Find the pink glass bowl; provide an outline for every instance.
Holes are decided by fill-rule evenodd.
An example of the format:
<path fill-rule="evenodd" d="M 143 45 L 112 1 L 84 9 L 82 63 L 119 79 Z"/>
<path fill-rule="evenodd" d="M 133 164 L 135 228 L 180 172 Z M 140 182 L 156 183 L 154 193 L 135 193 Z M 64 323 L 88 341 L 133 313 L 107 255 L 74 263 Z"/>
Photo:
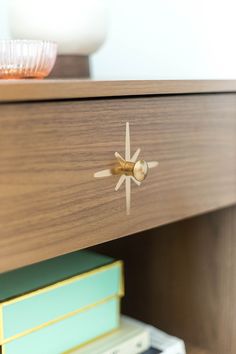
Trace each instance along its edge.
<path fill-rule="evenodd" d="M 0 40 L 0 79 L 22 79 L 31 78 L 40 79 L 44 78 L 49 75 L 55 63 L 57 54 L 57 45 L 55 42 L 39 40 Z"/>

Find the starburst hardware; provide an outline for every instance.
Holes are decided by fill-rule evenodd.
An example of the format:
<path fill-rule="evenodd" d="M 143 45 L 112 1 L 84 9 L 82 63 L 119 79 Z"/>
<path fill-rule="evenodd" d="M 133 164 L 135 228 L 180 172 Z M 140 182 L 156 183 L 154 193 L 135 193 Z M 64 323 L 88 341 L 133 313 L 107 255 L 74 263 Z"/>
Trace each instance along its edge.
<path fill-rule="evenodd" d="M 156 167 L 159 163 L 156 161 L 147 162 L 144 160 L 137 160 L 142 149 L 138 148 L 131 158 L 130 149 L 130 134 L 129 122 L 126 123 L 125 150 L 125 159 L 117 152 L 114 153 L 118 163 L 112 169 L 108 169 L 97 172 L 94 175 L 95 178 L 99 178 L 108 177 L 114 175 L 120 175 L 118 182 L 115 187 L 115 191 L 119 190 L 125 180 L 126 192 L 126 212 L 128 216 L 130 214 L 131 196 L 131 179 L 136 185 L 140 186 L 142 181 L 146 178 L 149 169 Z"/>

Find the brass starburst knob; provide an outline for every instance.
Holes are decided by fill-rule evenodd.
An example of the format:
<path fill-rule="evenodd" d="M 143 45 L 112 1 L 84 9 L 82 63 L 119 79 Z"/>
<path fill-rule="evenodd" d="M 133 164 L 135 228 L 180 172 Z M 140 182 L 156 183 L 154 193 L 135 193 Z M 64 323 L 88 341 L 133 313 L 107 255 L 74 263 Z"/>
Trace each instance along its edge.
<path fill-rule="evenodd" d="M 115 166 L 112 170 L 112 174 L 117 175 L 121 175 L 132 176 L 137 180 L 135 181 L 141 182 L 145 179 L 148 173 L 148 163 L 144 160 L 140 160 L 136 162 L 127 161 L 122 158 L 117 152 L 116 154 L 115 154 L 119 162 L 119 165 Z"/>
<path fill-rule="evenodd" d="M 95 173 L 94 176 L 96 178 L 106 177 L 114 175 L 120 175 L 119 181 L 117 183 L 115 190 L 118 191 L 125 180 L 126 182 L 126 205 L 127 215 L 131 214 L 130 213 L 131 191 L 131 179 L 140 187 L 142 181 L 146 178 L 150 169 L 156 167 L 159 163 L 156 161 L 147 162 L 144 160 L 137 160 L 141 150 L 139 147 L 131 158 L 130 154 L 130 135 L 129 124 L 127 121 L 126 126 L 125 151 L 125 159 L 117 152 L 115 152 L 115 156 L 117 160 L 117 164 L 115 164 L 114 168 L 100 171 Z"/>

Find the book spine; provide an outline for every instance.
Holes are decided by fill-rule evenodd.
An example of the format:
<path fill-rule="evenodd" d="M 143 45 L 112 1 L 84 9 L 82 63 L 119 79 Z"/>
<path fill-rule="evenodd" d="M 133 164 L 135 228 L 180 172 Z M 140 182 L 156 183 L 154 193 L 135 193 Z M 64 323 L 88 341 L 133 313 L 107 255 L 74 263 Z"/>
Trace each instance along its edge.
<path fill-rule="evenodd" d="M 142 353 L 147 350 L 150 346 L 150 337 L 148 331 L 145 330 L 145 331 L 116 346 L 111 349 L 104 351 L 104 353 L 102 354 L 138 354 Z"/>

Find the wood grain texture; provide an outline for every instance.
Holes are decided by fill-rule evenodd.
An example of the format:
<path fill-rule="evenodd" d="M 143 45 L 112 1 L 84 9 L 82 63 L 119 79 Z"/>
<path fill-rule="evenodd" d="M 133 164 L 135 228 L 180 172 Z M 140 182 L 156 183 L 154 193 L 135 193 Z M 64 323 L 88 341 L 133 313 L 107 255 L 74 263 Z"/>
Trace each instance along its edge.
<path fill-rule="evenodd" d="M 180 94 L 199 93 L 230 92 L 236 92 L 236 80 L 163 80 L 134 80 L 112 81 L 78 80 L 44 80 L 40 81 L 34 80 L 0 80 L 0 102 L 19 101 L 52 100 L 87 98 L 102 97 L 153 95 Z"/>
<path fill-rule="evenodd" d="M 187 345 L 186 348 L 187 354 L 213 354 L 213 353 L 207 350 L 197 347 L 191 345 Z"/>
<path fill-rule="evenodd" d="M 59 55 L 57 58 L 55 65 L 49 77 L 52 78 L 61 78 L 72 79 L 87 78 L 87 79 L 90 77 L 89 58 L 88 56 L 72 55 Z"/>
<path fill-rule="evenodd" d="M 136 236 L 114 241 L 103 245 L 97 246 L 97 250 L 125 260 L 126 294 L 123 305 L 123 311 L 128 314 L 150 323 L 167 332 L 182 338 L 188 343 L 194 344 L 194 349 L 189 351 L 198 354 L 202 353 L 201 348 L 205 348 L 206 353 L 223 354 L 221 353 L 236 354 L 236 249 L 236 206 L 218 211 L 141 233 Z"/>
<path fill-rule="evenodd" d="M 236 94 L 219 94 L 218 95 L 168 96 L 162 97 L 80 101 L 80 102 L 16 104 L 2 105 L 0 110 L 0 272 L 93 245 L 143 230 L 235 203 L 236 197 Z M 124 152 L 125 121 L 130 121 L 132 150 L 142 147 L 141 157 L 147 160 L 159 160 L 160 166 L 152 171 L 141 187 L 132 186 L 132 196 L 131 217 L 126 217 L 124 188 L 118 192 L 113 191 L 117 180 L 116 176 L 100 180 L 93 178 L 94 172 L 113 166 L 115 151 Z"/>

